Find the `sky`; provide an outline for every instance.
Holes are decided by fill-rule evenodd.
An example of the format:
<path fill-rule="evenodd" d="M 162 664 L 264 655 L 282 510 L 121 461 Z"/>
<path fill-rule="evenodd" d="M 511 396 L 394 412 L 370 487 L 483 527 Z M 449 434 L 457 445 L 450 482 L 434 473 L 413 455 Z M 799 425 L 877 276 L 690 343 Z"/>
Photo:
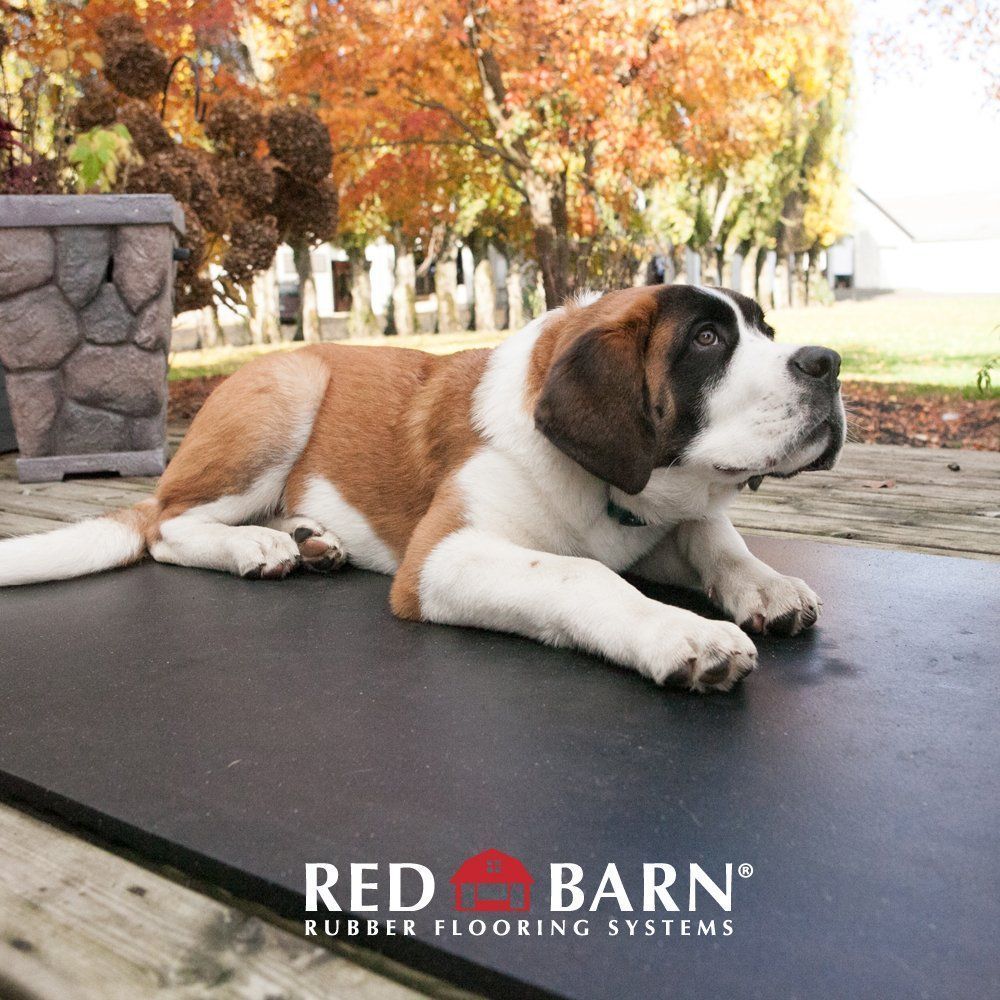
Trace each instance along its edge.
<path fill-rule="evenodd" d="M 876 79 L 863 35 L 876 17 L 904 18 L 916 4 L 902 0 L 863 0 L 858 4 L 859 36 L 855 46 L 856 86 L 855 128 L 851 147 L 851 174 L 856 184 L 876 198 L 996 191 L 1000 188 L 1000 107 L 986 104 L 983 72 L 969 61 L 957 61 L 947 56 L 935 36 L 926 38 L 927 65 L 913 69 L 895 68 L 888 79 Z"/>

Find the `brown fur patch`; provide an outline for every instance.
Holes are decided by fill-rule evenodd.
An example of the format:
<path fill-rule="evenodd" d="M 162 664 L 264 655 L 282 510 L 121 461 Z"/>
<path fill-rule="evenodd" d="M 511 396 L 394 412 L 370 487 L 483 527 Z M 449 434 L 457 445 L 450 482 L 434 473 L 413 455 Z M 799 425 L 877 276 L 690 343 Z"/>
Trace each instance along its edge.
<path fill-rule="evenodd" d="M 478 349 L 440 357 L 417 351 L 396 348 L 324 345 L 330 376 L 329 388 L 317 414 L 313 435 L 288 478 L 284 507 L 290 516 L 301 512 L 297 506 L 311 476 L 321 476 L 333 484 L 348 503 L 362 513 L 381 540 L 402 560 L 413 531 L 429 509 L 442 482 L 470 456 L 480 442 L 471 422 L 472 396 L 491 352 Z"/>
<path fill-rule="evenodd" d="M 549 318 L 537 339 L 531 355 L 525 389 L 525 404 L 529 412 L 534 410 L 554 361 L 565 352 L 576 339 L 593 329 L 618 327 L 623 329 L 638 330 L 651 325 L 658 307 L 658 299 L 662 286 L 644 286 L 611 292 L 590 305 L 582 306 L 570 301 L 564 308 L 562 313 Z"/>
<path fill-rule="evenodd" d="M 455 501 L 442 485 L 474 451 L 480 440 L 471 423 L 472 398 L 490 354 L 488 350 L 468 351 L 449 356 L 436 356 L 413 350 L 325 344 L 259 359 L 234 374 L 209 397 L 160 482 L 156 498 L 143 513 L 125 512 L 120 516 L 136 518 L 149 545 L 158 537 L 158 524 L 194 506 L 245 492 L 266 471 L 292 463 L 284 488 L 282 507 L 289 516 L 299 513 L 298 504 L 309 478 L 319 475 L 333 484 L 348 503 L 358 510 L 405 567 L 394 600 L 408 617 L 420 617 L 415 579 L 433 539 L 443 537 L 454 518 Z M 407 549 L 418 523 L 422 541 L 413 554 Z"/>
<path fill-rule="evenodd" d="M 106 517 L 134 530 L 142 537 L 145 551 L 155 541 L 161 508 L 159 502 L 154 498 L 148 498 L 129 508 L 112 511 Z M 140 552 L 137 556 L 124 559 L 120 565 L 128 565 L 142 558 L 144 553 Z"/>
<path fill-rule="evenodd" d="M 439 488 L 429 509 L 417 526 L 409 541 L 404 558 L 396 574 L 390 593 L 390 604 L 394 614 L 403 619 L 420 620 L 422 616 L 419 599 L 419 584 L 424 562 L 439 542 L 465 525 L 464 505 L 459 489 L 452 479 Z"/>
<path fill-rule="evenodd" d="M 532 407 L 535 425 L 554 445 L 594 475 L 628 493 L 638 493 L 647 482 L 657 459 L 657 424 L 650 398 L 651 369 L 664 366 L 666 351 L 649 349 L 656 330 L 663 341 L 673 330 L 673 324 L 659 323 L 661 287 L 627 289 L 611 293 L 587 306 L 570 308 L 550 320 L 541 334 L 530 364 L 525 402 Z M 658 375 L 658 389 L 664 387 L 662 377 Z"/>

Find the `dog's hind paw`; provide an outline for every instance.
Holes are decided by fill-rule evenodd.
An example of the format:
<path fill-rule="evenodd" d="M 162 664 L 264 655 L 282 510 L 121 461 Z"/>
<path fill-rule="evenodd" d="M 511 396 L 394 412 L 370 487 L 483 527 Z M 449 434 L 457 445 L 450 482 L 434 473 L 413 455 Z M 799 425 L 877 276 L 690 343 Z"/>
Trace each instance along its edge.
<path fill-rule="evenodd" d="M 306 522 L 304 518 L 302 522 L 290 532 L 300 552 L 302 567 L 313 572 L 330 573 L 339 570 L 347 559 L 341 541 L 333 532 L 324 529 L 314 522 Z"/>

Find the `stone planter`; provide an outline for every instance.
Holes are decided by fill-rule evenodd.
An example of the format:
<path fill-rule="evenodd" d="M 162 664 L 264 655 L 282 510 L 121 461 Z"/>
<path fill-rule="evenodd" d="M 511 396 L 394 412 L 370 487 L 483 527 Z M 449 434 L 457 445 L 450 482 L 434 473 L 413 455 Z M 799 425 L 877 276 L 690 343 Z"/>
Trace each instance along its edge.
<path fill-rule="evenodd" d="M 5 371 L 7 392 L 20 452 L 17 467 L 21 482 L 57 480 L 69 473 L 117 472 L 126 475 L 158 475 L 165 468 L 167 363 L 173 307 L 174 251 L 185 224 L 178 204 L 168 195 L 88 195 L 80 196 L 0 196 L 0 363 Z"/>

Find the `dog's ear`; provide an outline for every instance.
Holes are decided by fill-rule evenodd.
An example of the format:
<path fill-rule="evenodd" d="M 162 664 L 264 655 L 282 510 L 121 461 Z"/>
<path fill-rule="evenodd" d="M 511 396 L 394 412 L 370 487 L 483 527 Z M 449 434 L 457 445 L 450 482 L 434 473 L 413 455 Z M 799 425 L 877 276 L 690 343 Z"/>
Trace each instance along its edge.
<path fill-rule="evenodd" d="M 629 494 L 639 493 L 648 482 L 656 460 L 656 430 L 650 414 L 649 392 L 645 377 L 645 356 L 652 320 L 634 318 L 628 322 L 601 324 L 576 336 L 551 365 L 534 411 L 535 426 L 558 448 L 592 474 Z"/>

